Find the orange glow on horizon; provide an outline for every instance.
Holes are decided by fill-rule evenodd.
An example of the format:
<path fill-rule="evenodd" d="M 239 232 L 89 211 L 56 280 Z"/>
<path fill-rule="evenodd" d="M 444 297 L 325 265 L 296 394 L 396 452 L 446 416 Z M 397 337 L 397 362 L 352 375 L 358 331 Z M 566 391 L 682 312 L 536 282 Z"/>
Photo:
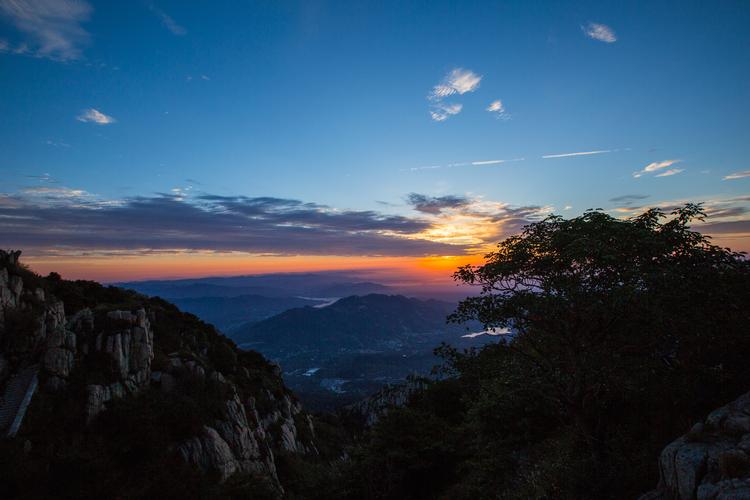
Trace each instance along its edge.
<path fill-rule="evenodd" d="M 420 284 L 441 286 L 452 282 L 453 273 L 461 266 L 482 264 L 486 252 L 468 255 L 450 256 L 404 257 L 361 256 L 257 255 L 238 252 L 196 252 L 178 251 L 141 254 L 116 253 L 93 255 L 89 254 L 73 255 L 22 255 L 22 261 L 41 276 L 53 271 L 62 275 L 66 279 L 87 279 L 101 282 L 132 281 L 155 279 L 171 279 L 264 274 L 292 272 L 348 271 L 358 271 L 364 279 L 408 286 Z M 712 243 L 738 251 L 750 251 L 748 235 L 744 234 L 713 235 Z"/>
<path fill-rule="evenodd" d="M 454 272 L 459 266 L 481 262 L 481 256 L 409 257 L 276 256 L 250 255 L 242 253 L 180 252 L 176 253 L 156 253 L 144 255 L 104 255 L 22 256 L 22 261 L 39 274 L 45 275 L 53 271 L 62 275 L 64 279 L 84 279 L 104 282 L 191 278 L 214 276 L 229 276 L 293 272 L 340 271 L 361 271 L 365 274 L 381 277 L 389 281 L 449 283 Z"/>

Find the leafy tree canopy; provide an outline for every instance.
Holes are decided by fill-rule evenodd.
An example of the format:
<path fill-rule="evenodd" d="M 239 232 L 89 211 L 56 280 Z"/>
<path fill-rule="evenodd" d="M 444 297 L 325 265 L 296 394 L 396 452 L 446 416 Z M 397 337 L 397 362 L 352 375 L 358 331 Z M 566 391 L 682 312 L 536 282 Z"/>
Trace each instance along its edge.
<path fill-rule="evenodd" d="M 479 287 L 480 293 L 461 302 L 450 320 L 458 322 L 477 319 L 488 328 L 509 328 L 511 332 L 498 343 L 464 353 L 445 345 L 438 350 L 449 378 L 438 381 L 406 408 L 389 413 L 373 430 L 354 463 L 354 470 L 389 487 L 358 492 L 368 498 L 419 498 L 414 483 L 423 473 L 393 473 L 396 458 L 405 457 L 435 477 L 430 496 L 440 498 L 633 498 L 653 487 L 657 479 L 656 460 L 661 449 L 705 414 L 750 389 L 750 330 L 750 267 L 743 255 L 712 244 L 709 238 L 690 228 L 706 216 L 700 205 L 688 204 L 667 214 L 655 208 L 631 219 L 617 219 L 595 209 L 569 220 L 553 215 L 502 241 L 480 266 L 465 266 L 455 273 L 456 280 Z M 431 433 L 407 432 L 405 422 L 429 422 Z"/>

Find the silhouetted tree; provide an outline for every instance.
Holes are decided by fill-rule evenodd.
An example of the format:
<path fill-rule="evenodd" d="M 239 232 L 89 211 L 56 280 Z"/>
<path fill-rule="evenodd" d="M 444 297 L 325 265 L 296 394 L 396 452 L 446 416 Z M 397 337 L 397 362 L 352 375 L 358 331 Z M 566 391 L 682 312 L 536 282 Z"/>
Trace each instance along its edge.
<path fill-rule="evenodd" d="M 524 374 L 513 388 L 514 398 L 523 393 L 546 400 L 558 413 L 562 422 L 571 425 L 587 450 L 590 475 L 607 476 L 601 472 L 615 458 L 620 459 L 635 428 L 657 436 L 653 444 L 661 447 L 663 438 L 683 429 L 684 420 L 749 389 L 747 356 L 750 352 L 750 301 L 750 275 L 747 261 L 739 254 L 712 244 L 708 237 L 690 229 L 690 223 L 705 217 L 700 205 L 689 204 L 672 212 L 670 217 L 654 208 L 635 218 L 621 220 L 595 210 L 569 220 L 554 215 L 526 227 L 523 232 L 500 243 L 497 250 L 487 255 L 483 266 L 465 266 L 454 273 L 457 280 L 482 287 L 481 295 L 461 301 L 452 321 L 479 320 L 488 328 L 512 328 L 516 337 L 502 349 L 511 352 L 512 366 L 504 376 Z"/>

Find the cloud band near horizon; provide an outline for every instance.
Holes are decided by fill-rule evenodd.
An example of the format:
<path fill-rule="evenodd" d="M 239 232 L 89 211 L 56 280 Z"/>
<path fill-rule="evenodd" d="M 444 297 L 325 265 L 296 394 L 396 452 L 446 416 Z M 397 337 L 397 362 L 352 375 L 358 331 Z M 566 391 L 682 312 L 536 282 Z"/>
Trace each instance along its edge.
<path fill-rule="evenodd" d="M 453 218 L 459 215 L 476 223 L 492 225 L 499 231 L 507 223 L 508 228 L 532 222 L 536 207 L 511 208 L 500 203 L 478 210 L 477 200 L 462 196 L 433 197 L 412 193 L 406 198 L 415 215 L 395 215 L 366 210 L 340 210 L 321 204 L 271 197 L 224 196 L 205 194 L 189 197 L 183 193 L 133 197 L 121 200 L 104 200 L 83 190 L 60 187 L 35 187 L 11 194 L 0 194 L 0 229 L 4 246 L 23 248 L 31 255 L 120 251 L 134 254 L 180 250 L 225 252 L 234 251 L 256 254 L 299 255 L 382 256 L 418 257 L 440 255 L 466 255 L 476 243 L 483 244 L 484 240 L 473 238 L 444 239 L 440 237 Z"/>

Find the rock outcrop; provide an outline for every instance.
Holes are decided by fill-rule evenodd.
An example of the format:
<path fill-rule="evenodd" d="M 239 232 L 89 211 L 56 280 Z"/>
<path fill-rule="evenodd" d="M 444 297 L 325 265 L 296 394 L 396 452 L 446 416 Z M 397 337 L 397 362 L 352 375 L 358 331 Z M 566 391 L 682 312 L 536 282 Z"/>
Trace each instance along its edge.
<path fill-rule="evenodd" d="M 750 392 L 736 400 L 711 412 L 703 422 L 696 423 L 690 431 L 665 447 L 659 458 L 660 481 L 657 489 L 643 496 L 642 500 L 670 499 L 691 500 L 715 500 L 750 499 Z"/>
<path fill-rule="evenodd" d="M 201 434 L 180 445 L 179 451 L 184 460 L 206 471 L 218 471 L 223 480 L 237 472 L 257 472 L 271 476 L 274 481 L 278 481 L 273 453 L 264 427 L 255 419 L 248 420 L 244 406 L 236 393 L 233 398 L 226 401 L 222 419 L 218 419 L 210 426 L 204 426 Z"/>
<path fill-rule="evenodd" d="M 17 365 L 19 361 L 44 349 L 44 344 L 48 336 L 53 334 L 62 335 L 65 324 L 65 315 L 63 303 L 45 293 L 44 289 L 32 283 L 24 283 L 23 277 L 16 273 L 25 271 L 18 262 L 21 251 L 0 251 L 0 350 L 4 360 L 12 365 Z M 8 330 L 13 330 L 13 335 L 6 334 Z"/>
<path fill-rule="evenodd" d="M 252 473 L 268 477 L 279 491 L 283 490 L 277 475 L 274 451 L 317 455 L 311 418 L 283 385 L 278 368 L 256 354 L 240 353 L 232 343 L 192 316 L 185 315 L 167 303 L 118 289 L 106 289 L 95 283 L 67 284 L 58 277 L 47 279 L 36 276 L 18 263 L 19 252 L 0 252 L 0 391 L 12 376 L 29 365 L 39 365 L 40 397 L 80 398 L 81 425 L 88 428 L 113 401 L 147 392 L 154 397 L 168 398 L 175 391 L 177 398 L 196 398 L 193 404 L 201 406 L 210 417 L 205 419 L 196 434 L 169 447 L 179 458 L 205 472 L 217 473 L 222 481 L 236 473 Z M 66 319 L 65 305 L 49 291 L 56 289 L 78 298 L 77 307 Z M 92 289 L 107 300 L 99 303 L 85 296 Z"/>
<path fill-rule="evenodd" d="M 78 329 L 87 341 L 82 343 L 81 350 L 88 355 L 99 353 L 110 360 L 110 371 L 111 382 L 107 384 L 91 384 L 87 386 L 87 396 L 86 415 L 89 420 L 96 416 L 104 407 L 108 401 L 122 397 L 126 394 L 134 393 L 150 384 L 151 378 L 151 362 L 154 356 L 153 334 L 145 309 L 139 309 L 133 312 L 118 310 L 106 312 L 106 321 L 111 328 L 97 332 L 91 310 L 85 309 L 75 317 L 70 326 Z"/>

